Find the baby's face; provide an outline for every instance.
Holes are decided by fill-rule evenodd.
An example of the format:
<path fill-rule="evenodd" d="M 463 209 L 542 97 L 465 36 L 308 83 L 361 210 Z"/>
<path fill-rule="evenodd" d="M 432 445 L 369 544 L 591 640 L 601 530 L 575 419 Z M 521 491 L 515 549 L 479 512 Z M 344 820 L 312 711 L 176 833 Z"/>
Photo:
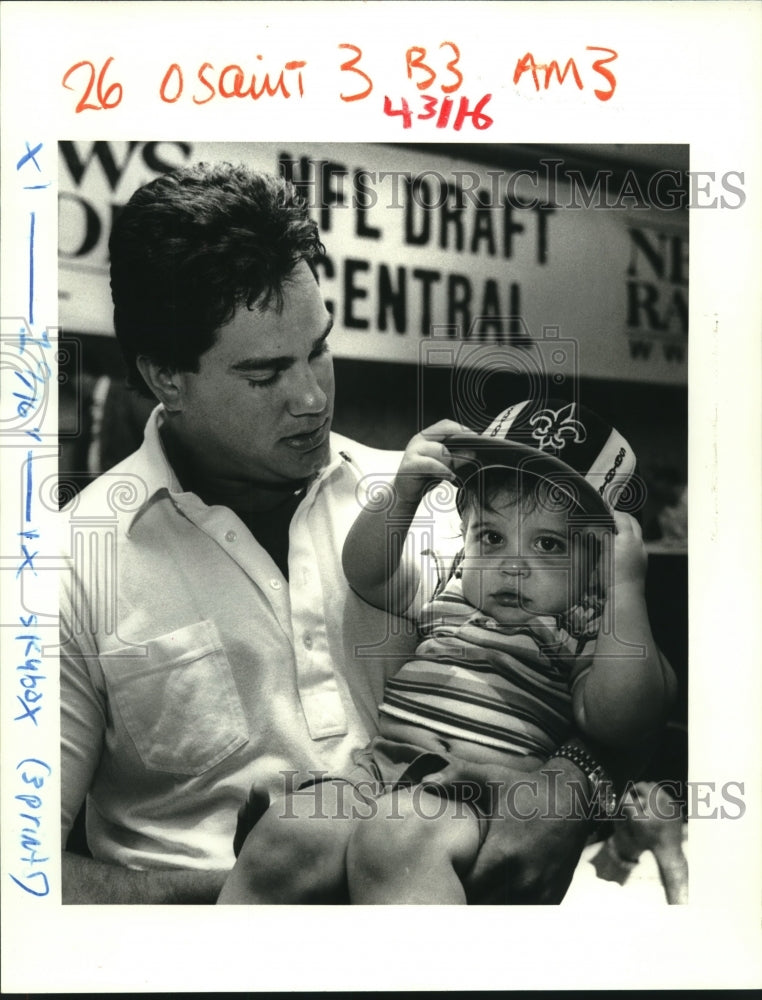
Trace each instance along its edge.
<path fill-rule="evenodd" d="M 464 518 L 464 560 L 462 564 L 462 583 L 464 596 L 469 603 L 502 624 L 520 624 L 533 616 L 564 614 L 572 604 L 572 553 L 570 549 L 567 511 L 548 511 L 540 506 L 527 513 L 515 502 L 503 503 L 498 499 L 488 507 L 470 508 Z"/>

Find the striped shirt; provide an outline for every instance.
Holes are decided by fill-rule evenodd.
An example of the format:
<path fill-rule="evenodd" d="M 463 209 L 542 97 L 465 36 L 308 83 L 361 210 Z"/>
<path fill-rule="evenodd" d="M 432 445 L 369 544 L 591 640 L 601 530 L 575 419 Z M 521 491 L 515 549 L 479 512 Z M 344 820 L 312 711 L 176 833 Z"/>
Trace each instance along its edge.
<path fill-rule="evenodd" d="M 460 578 L 452 577 L 441 592 L 425 605 L 419 624 L 421 641 L 412 660 L 407 663 L 387 682 L 380 711 L 388 716 L 441 733 L 523 755 L 549 756 L 567 737 L 572 723 L 571 685 L 592 662 L 597 621 L 587 627 L 583 638 L 575 639 L 550 616 L 536 617 L 521 625 L 502 625 L 473 608 L 463 597 Z"/>

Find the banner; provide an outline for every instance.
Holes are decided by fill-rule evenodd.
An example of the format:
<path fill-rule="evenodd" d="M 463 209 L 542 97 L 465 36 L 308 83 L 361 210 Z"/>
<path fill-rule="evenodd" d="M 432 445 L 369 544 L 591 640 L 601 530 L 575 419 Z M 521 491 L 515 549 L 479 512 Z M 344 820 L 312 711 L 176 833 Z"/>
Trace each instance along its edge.
<path fill-rule="evenodd" d="M 331 344 L 338 357 L 417 363 L 425 338 L 443 339 L 458 350 L 458 363 L 478 362 L 484 344 L 515 347 L 542 339 L 547 329 L 579 343 L 579 358 L 568 355 L 559 368 L 565 374 L 675 384 L 687 381 L 688 299 L 688 235 L 685 175 L 678 167 L 688 158 L 683 147 L 631 147 L 630 156 L 640 169 L 595 169 L 596 147 L 585 148 L 592 167 L 579 169 L 579 148 L 526 151 L 512 146 L 493 147 L 494 166 L 457 157 L 457 147 L 433 145 L 422 151 L 388 145 L 262 143 L 240 146 L 185 142 L 65 142 L 60 143 L 59 280 L 60 317 L 63 331 L 112 334 L 107 243 L 113 216 L 137 187 L 170 168 L 203 160 L 214 162 L 237 157 L 262 170 L 282 173 L 295 183 L 311 207 L 328 251 L 319 276 L 336 324 Z M 736 204 L 743 193 L 729 176 L 720 191 L 723 198 Z"/>

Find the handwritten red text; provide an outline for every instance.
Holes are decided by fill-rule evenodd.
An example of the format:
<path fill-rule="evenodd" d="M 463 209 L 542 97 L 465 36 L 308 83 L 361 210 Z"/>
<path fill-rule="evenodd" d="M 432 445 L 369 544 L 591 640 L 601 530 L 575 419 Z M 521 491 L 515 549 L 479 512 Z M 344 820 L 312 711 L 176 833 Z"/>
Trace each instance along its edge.
<path fill-rule="evenodd" d="M 289 100 L 293 95 L 304 96 L 304 84 L 302 71 L 307 64 L 305 60 L 288 60 L 277 73 L 246 70 L 238 64 L 230 64 L 217 71 L 212 63 L 204 62 L 196 73 L 197 84 L 191 96 L 192 102 L 197 105 L 207 104 L 218 96 L 224 99 L 235 98 L 258 100 L 264 97 L 280 96 Z M 159 96 L 164 103 L 176 103 L 184 94 L 184 75 L 180 64 L 174 63 L 168 67 L 159 89 Z M 257 59 L 262 60 L 262 56 L 258 54 Z"/>
<path fill-rule="evenodd" d="M 545 64 L 536 61 L 532 52 L 528 52 L 517 61 L 513 79 L 514 84 L 518 84 L 526 72 L 530 74 L 536 91 L 548 90 L 553 82 L 557 85 L 563 85 L 569 75 L 580 91 L 584 89 L 584 83 L 576 62 L 574 58 L 568 58 L 562 68 L 556 59 Z M 594 59 L 590 57 L 592 71 L 600 75 L 607 84 L 607 89 L 594 89 L 595 96 L 602 101 L 608 101 L 613 97 L 617 83 L 616 78 L 607 65 L 618 58 L 618 53 L 613 49 L 595 46 L 587 46 L 585 51 L 605 53 L 607 57 Z"/>
<path fill-rule="evenodd" d="M 416 87 L 420 90 L 425 90 L 434 84 L 437 78 L 437 72 L 422 60 L 427 57 L 427 50 L 419 46 L 413 46 L 406 51 L 406 66 L 408 79 L 413 80 L 415 71 L 423 71 L 426 75 L 424 79 L 416 81 Z M 454 78 L 451 82 L 439 84 L 443 93 L 448 94 L 457 90 L 463 82 L 463 75 L 457 67 L 460 60 L 460 50 L 455 43 L 448 41 L 443 41 L 438 48 L 449 48 L 453 54 L 452 58 L 447 62 L 445 68 L 449 76 Z"/>
<path fill-rule="evenodd" d="M 78 62 L 69 68 L 62 79 L 62 84 L 66 89 L 75 90 L 67 81 L 81 69 L 88 68 L 89 76 L 80 74 L 80 78 L 85 79 L 85 89 L 75 109 L 75 113 L 80 113 L 86 110 L 106 110 L 116 107 L 122 99 L 123 89 L 120 83 L 114 82 L 107 87 L 105 81 L 106 72 L 113 61 L 113 57 L 109 57 L 105 62 L 96 78 L 96 69 L 92 62 L 85 60 Z M 90 103 L 90 99 L 94 89 L 97 103 Z"/>
<path fill-rule="evenodd" d="M 460 96 L 454 118 L 452 114 L 455 107 L 453 97 L 444 97 L 440 102 L 437 97 L 421 95 L 423 110 L 415 115 L 406 98 L 401 98 L 399 108 L 395 108 L 387 95 L 384 99 L 384 114 L 390 117 L 401 117 L 403 129 L 410 129 L 414 118 L 421 121 L 436 119 L 435 124 L 436 129 L 445 129 L 449 124 L 456 131 L 460 131 L 466 120 L 470 119 L 472 126 L 478 130 L 485 130 L 493 124 L 493 119 L 483 111 L 492 95 L 487 93 L 470 109 L 468 97 Z"/>

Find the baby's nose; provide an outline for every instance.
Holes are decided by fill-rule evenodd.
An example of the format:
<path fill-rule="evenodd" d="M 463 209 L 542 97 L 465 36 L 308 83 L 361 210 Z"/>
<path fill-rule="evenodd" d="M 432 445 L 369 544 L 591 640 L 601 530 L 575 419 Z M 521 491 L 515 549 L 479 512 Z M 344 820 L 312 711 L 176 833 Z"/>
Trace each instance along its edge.
<path fill-rule="evenodd" d="M 529 572 L 529 566 L 526 558 L 520 555 L 514 554 L 505 556 L 501 559 L 500 568 L 500 572 L 509 575 L 525 574 Z"/>

